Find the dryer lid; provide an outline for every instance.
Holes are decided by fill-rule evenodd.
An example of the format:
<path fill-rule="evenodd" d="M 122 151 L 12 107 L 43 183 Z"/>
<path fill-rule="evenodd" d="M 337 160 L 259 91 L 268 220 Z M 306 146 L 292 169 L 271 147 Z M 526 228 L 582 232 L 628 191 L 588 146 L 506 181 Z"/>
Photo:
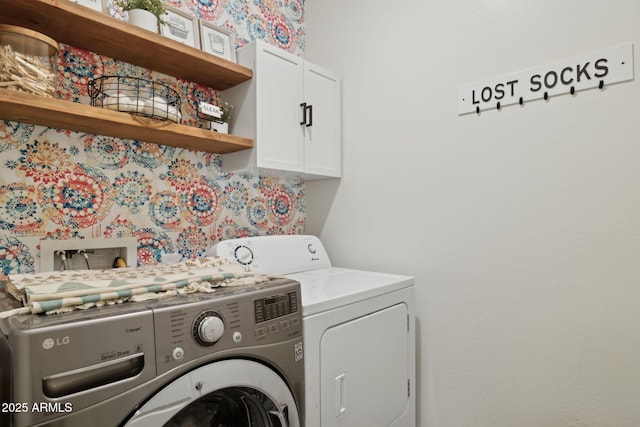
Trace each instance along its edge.
<path fill-rule="evenodd" d="M 406 288 L 414 285 L 414 278 L 408 276 L 334 267 L 287 275 L 291 279 L 300 282 L 301 288 L 301 298 L 303 309 L 303 317 L 315 314 Z"/>

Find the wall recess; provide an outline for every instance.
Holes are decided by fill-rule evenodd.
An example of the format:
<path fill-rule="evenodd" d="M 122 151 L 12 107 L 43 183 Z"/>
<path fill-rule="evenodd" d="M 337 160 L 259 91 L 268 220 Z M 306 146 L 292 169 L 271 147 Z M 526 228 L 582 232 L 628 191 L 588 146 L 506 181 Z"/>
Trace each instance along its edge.
<path fill-rule="evenodd" d="M 633 57 L 633 45 L 629 43 L 624 45 L 588 54 L 525 70 L 459 86 L 458 95 L 458 116 L 493 109 L 499 110 L 505 106 L 525 103 L 530 101 L 568 94 L 574 94 L 579 91 L 595 88 L 602 88 L 606 85 L 633 80 L 634 76 Z"/>

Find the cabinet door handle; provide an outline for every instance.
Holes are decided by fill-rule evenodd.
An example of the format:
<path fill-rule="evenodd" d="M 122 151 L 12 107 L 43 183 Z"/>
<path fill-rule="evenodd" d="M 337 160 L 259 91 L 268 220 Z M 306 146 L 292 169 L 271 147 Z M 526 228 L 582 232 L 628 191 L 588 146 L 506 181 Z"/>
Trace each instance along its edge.
<path fill-rule="evenodd" d="M 313 124 L 313 115 L 312 104 L 305 108 L 308 108 L 309 112 L 309 120 L 307 124 L 306 125 L 307 127 L 311 127 Z"/>
<path fill-rule="evenodd" d="M 306 103 L 301 103 L 300 106 L 302 108 L 303 118 L 301 122 L 298 124 L 302 125 L 306 125 L 307 121 L 307 103 L 305 102 Z"/>
<path fill-rule="evenodd" d="M 307 127 L 311 127 L 313 123 L 313 114 L 312 105 L 309 105 L 308 106 L 306 102 L 300 104 L 301 109 L 302 107 L 303 118 L 301 122 L 298 124 L 303 125 Z"/>

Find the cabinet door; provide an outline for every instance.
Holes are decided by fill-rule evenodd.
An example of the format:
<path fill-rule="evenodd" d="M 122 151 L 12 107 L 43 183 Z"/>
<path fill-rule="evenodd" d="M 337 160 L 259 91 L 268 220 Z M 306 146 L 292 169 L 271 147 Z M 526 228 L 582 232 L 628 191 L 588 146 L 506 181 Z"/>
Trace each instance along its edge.
<path fill-rule="evenodd" d="M 256 98 L 257 112 L 257 162 L 259 167 L 300 172 L 304 172 L 304 157 L 303 136 L 304 128 L 300 124 L 302 117 L 302 109 L 299 105 L 303 102 L 303 60 L 296 56 L 264 43 L 259 43 L 256 55 L 256 74 L 254 78 L 258 79 Z"/>
<path fill-rule="evenodd" d="M 340 81 L 337 75 L 314 64 L 305 61 L 304 72 L 304 101 L 312 107 L 308 119 L 309 126 L 304 126 L 305 136 L 305 173 L 336 177 L 341 177 L 341 136 Z"/>

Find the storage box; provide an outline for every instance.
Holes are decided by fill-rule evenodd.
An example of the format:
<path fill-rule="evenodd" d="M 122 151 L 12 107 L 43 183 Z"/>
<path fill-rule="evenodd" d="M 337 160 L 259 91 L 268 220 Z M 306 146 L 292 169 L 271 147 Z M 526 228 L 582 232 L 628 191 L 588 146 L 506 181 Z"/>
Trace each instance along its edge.
<path fill-rule="evenodd" d="M 58 49 L 57 42 L 44 34 L 22 27 L 1 24 L 0 29 L 0 88 L 32 93 L 52 98 L 55 92 L 56 70 L 56 60 Z"/>

